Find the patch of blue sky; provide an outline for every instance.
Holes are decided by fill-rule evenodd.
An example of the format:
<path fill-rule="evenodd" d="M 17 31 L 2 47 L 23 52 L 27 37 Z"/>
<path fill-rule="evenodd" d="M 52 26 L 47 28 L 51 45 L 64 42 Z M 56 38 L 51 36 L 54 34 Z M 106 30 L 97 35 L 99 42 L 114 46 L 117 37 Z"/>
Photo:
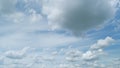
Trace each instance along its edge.
<path fill-rule="evenodd" d="M 109 36 L 115 38 L 115 39 L 119 39 L 119 34 L 118 34 L 119 33 L 119 31 L 115 31 L 115 25 L 112 25 L 111 22 L 110 25 L 108 25 L 98 30 L 93 30 L 94 31 L 88 32 L 88 33 L 90 37 L 96 38 L 95 39 L 105 38 L 106 36 Z M 118 35 L 116 36 L 116 35 Z M 108 23 L 109 24 L 109 23 Z M 118 36 L 118 37 L 117 37 Z"/>
<path fill-rule="evenodd" d="M 110 46 L 104 49 L 107 50 L 114 50 L 118 51 L 119 50 L 120 51 L 119 49 L 120 45 L 120 44 L 116 43 L 118 44 L 115 43 Z"/>
<path fill-rule="evenodd" d="M 120 9 L 118 9 L 117 13 L 115 14 L 117 14 L 115 18 L 118 20 L 120 19 Z"/>
<path fill-rule="evenodd" d="M 116 9 L 117 9 L 114 19 L 117 20 L 119 20 L 120 18 L 120 3 L 119 1 L 116 5 Z"/>
<path fill-rule="evenodd" d="M 88 34 L 89 36 L 94 38 L 97 39 L 103 38 L 107 36 L 110 36 L 114 38 L 115 39 L 120 39 L 120 33 L 119 35 L 120 31 L 118 28 L 116 32 L 115 27 L 116 29 L 119 24 L 120 16 L 120 8 L 119 8 L 116 13 L 114 18 L 110 21 L 106 23 L 104 27 L 96 30 L 92 30 L 88 32 Z"/>

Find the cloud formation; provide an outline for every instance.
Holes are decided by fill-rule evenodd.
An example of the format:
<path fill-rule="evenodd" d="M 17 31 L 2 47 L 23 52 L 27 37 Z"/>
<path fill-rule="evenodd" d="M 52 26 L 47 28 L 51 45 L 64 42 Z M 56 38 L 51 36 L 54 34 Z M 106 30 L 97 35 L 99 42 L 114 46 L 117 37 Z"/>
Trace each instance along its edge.
<path fill-rule="evenodd" d="M 115 9 L 113 5 L 114 1 L 108 0 L 89 0 L 91 1 L 85 0 L 73 0 L 75 1 L 71 0 L 67 1 L 63 0 L 50 0 L 46 2 L 43 6 L 43 13 L 47 15 L 48 19 L 48 21 L 50 25 L 53 29 L 57 28 L 61 28 L 66 29 L 72 32 L 73 34 L 78 35 L 89 30 L 90 29 L 97 27 L 101 25 L 113 17 L 115 13 Z"/>
<path fill-rule="evenodd" d="M 108 46 L 115 41 L 114 39 L 108 36 L 109 37 L 104 38 L 106 39 L 101 39 L 96 42 L 98 43 L 93 44 L 91 47 L 91 49 L 100 49 L 105 47 Z"/>
<path fill-rule="evenodd" d="M 82 55 L 82 59 L 85 61 L 91 61 L 89 62 L 94 61 L 99 59 L 101 55 L 105 54 L 104 53 L 102 49 L 97 49 L 99 50 L 89 50 Z"/>
<path fill-rule="evenodd" d="M 7 51 L 5 54 L 6 57 L 13 59 L 21 59 L 26 56 L 26 52 L 28 51 L 29 47 L 26 47 L 21 50 L 19 51 Z"/>
<path fill-rule="evenodd" d="M 27 47 L 26 47 L 20 50 L 15 50 L 9 51 L 9 50 L 5 52 L 4 52 L 3 56 L 5 56 L 5 57 L 0 57 L 0 61 L 1 67 L 5 66 L 5 68 L 9 67 L 14 68 L 14 67 L 21 68 L 40 68 L 38 67 L 45 68 L 79 68 L 88 67 L 88 66 L 92 68 L 106 68 L 107 66 L 107 65 L 105 66 L 103 61 L 110 62 L 106 60 L 100 60 L 105 58 L 103 54 L 107 52 L 103 50 L 104 47 L 101 48 L 101 47 L 97 49 L 93 49 L 92 51 L 91 46 L 88 50 L 84 51 L 80 50 L 80 47 L 73 48 L 69 47 L 66 47 L 63 51 L 63 48 L 51 49 L 53 48 L 45 48 L 37 50 L 37 51 L 36 53 L 36 49 L 35 49 L 30 52 L 27 51 L 31 49 Z M 102 40 L 106 41 L 110 40 L 113 38 L 111 37 L 106 37 L 106 38 Z M 108 46 L 109 45 L 113 44 L 111 42 L 107 42 Z M 95 45 L 97 43 L 96 41 Z M 101 44 L 103 43 L 101 42 L 100 42 Z M 5 59 L 3 61 L 3 58 Z M 95 44 L 91 45 L 92 46 Z M 26 54 L 27 52 L 27 56 Z"/>
<path fill-rule="evenodd" d="M 85 53 L 82 55 L 83 60 L 89 61 L 98 59 L 102 53 L 103 54 L 104 54 L 103 49 L 108 46 L 109 46 L 114 42 L 116 41 L 111 37 L 107 36 L 109 37 L 107 37 L 104 39 L 100 39 L 94 44 L 90 46 L 90 50 L 89 50 Z"/>

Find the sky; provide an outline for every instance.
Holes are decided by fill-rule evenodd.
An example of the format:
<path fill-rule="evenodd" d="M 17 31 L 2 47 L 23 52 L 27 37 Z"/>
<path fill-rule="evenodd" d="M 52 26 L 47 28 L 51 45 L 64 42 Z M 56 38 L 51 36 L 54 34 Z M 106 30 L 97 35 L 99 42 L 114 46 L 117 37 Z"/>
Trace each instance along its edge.
<path fill-rule="evenodd" d="M 119 68 L 120 66 L 120 33 L 120 0 L 0 0 L 0 68 Z"/>

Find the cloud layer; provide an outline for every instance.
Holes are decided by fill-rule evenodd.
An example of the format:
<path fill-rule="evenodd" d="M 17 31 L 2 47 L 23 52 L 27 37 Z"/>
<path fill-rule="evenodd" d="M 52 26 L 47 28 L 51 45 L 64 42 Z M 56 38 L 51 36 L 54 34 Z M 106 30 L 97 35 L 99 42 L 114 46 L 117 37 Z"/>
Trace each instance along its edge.
<path fill-rule="evenodd" d="M 109 61 L 105 60 L 101 60 L 99 59 L 104 59 L 105 57 L 104 58 L 104 53 L 106 53 L 103 48 L 101 48 L 94 50 L 89 49 L 85 51 L 82 51 L 78 48 L 80 47 L 74 48 L 69 47 L 65 48 L 58 48 L 53 49 L 49 48 L 47 49 L 45 48 L 37 50 L 37 53 L 35 50 L 37 49 L 33 49 L 29 47 L 26 47 L 20 50 L 11 50 L 11 51 L 9 50 L 5 52 L 4 51 L 2 55 L 1 53 L 0 62 L 0 64 L 1 68 L 9 68 L 7 67 L 14 68 L 40 68 L 38 67 L 43 68 L 81 68 L 90 66 L 88 67 L 93 68 L 105 68 L 110 67 L 105 63 L 101 61 L 105 61 L 110 64 L 112 64 Z M 110 45 L 113 43 L 109 42 L 108 42 L 105 40 L 109 38 L 107 37 L 104 40 L 103 38 L 104 42 L 108 43 L 108 45 Z M 91 48 L 94 44 L 89 47 Z M 112 37 L 109 37 L 110 38 L 112 39 Z"/>
<path fill-rule="evenodd" d="M 55 46 L 68 44 L 77 41 L 77 38 L 76 38 L 69 36 L 69 37 L 63 34 L 62 35 L 56 32 L 50 31 L 49 32 L 49 27 L 47 21 L 46 19 L 45 21 L 44 15 L 41 14 L 41 2 L 42 4 L 41 0 L 10 0 L 3 0 L 5 1 L 0 1 L 0 38 L 0 47 L 4 49 L 8 48 L 12 48 L 15 47 L 15 48 L 27 46 L 38 47 L 44 47 Z M 54 41 L 58 40 L 57 41 L 57 42 Z"/>

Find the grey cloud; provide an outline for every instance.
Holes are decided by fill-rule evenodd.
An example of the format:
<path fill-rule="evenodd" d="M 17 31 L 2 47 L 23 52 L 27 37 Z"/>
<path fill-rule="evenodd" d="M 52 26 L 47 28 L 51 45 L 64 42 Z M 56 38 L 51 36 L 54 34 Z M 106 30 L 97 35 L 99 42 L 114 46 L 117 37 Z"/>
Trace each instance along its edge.
<path fill-rule="evenodd" d="M 48 4 L 47 5 L 43 5 L 43 13 L 45 13 L 48 17 L 48 21 L 52 27 L 53 29 L 60 28 L 61 28 L 71 31 L 73 34 L 78 35 L 89 30 L 90 29 L 92 29 L 97 27 L 101 25 L 113 17 L 115 13 L 115 9 L 113 5 L 110 3 L 115 3 L 108 0 L 73 0 L 75 1 L 71 0 L 67 1 L 63 0 L 49 0 L 49 4 L 47 1 Z"/>
<path fill-rule="evenodd" d="M 15 8 L 15 7 L 17 0 L 0 0 L 0 15 L 4 14 L 8 14 L 14 12 Z"/>

